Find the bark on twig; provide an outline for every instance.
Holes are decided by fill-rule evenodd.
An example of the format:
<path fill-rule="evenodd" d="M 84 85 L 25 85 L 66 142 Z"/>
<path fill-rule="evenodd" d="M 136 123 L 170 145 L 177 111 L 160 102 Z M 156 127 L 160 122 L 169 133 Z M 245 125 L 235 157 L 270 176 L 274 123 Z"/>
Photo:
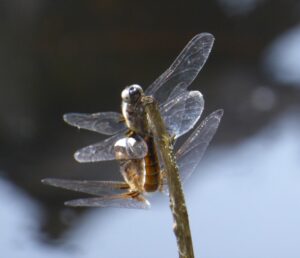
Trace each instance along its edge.
<path fill-rule="evenodd" d="M 157 104 L 153 98 L 148 96 L 145 96 L 142 101 L 148 117 L 151 122 L 153 135 L 157 142 L 167 176 L 169 189 L 170 205 L 174 221 L 174 232 L 177 240 L 177 244 L 180 258 L 194 258 L 193 248 L 191 234 L 189 224 L 188 215 L 183 192 L 179 175 L 179 172 L 173 148 L 173 140 L 167 131 L 162 118 Z"/>

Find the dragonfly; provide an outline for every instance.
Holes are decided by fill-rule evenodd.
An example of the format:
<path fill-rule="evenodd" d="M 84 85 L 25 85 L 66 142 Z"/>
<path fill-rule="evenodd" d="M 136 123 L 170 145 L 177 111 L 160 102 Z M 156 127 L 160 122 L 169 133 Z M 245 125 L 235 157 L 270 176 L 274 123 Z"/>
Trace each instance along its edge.
<path fill-rule="evenodd" d="M 184 134 L 194 127 L 201 115 L 204 105 L 203 95 L 197 91 L 187 91 L 187 87 L 191 84 L 207 60 L 213 44 L 214 38 L 210 33 L 202 33 L 195 36 L 187 45 L 167 70 L 147 88 L 145 92 L 137 84 L 126 87 L 122 92 L 122 115 L 116 112 L 103 112 L 91 114 L 72 113 L 64 115 L 64 120 L 71 125 L 104 134 L 113 136 L 99 143 L 81 149 L 74 154 L 76 160 L 80 162 L 92 162 L 116 159 L 120 161 L 120 166 L 125 182 L 105 181 L 90 181 L 55 179 L 43 179 L 44 183 L 54 186 L 95 195 L 99 197 L 72 200 L 65 204 L 72 206 L 122 207 L 133 208 L 148 208 L 150 204 L 143 194 L 147 192 L 156 191 L 159 187 L 163 192 L 166 185 L 163 167 L 158 163 L 158 159 L 153 138 L 149 134 L 149 126 L 146 121 L 144 112 L 137 103 L 141 96 L 146 95 L 152 96 L 160 103 L 160 110 L 170 135 L 175 139 Z M 182 181 L 193 172 L 209 143 L 216 131 L 223 113 L 219 109 L 202 121 L 185 143 L 181 146 L 176 155 L 178 160 L 180 171 L 184 171 L 182 175 Z"/>

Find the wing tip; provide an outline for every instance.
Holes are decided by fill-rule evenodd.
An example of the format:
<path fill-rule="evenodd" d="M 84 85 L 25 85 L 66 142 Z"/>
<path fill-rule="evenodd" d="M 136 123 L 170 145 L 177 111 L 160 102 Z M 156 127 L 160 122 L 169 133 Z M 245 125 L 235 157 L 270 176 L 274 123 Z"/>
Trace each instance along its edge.
<path fill-rule="evenodd" d="M 73 113 L 67 113 L 63 115 L 63 120 L 67 123 L 69 124 L 69 119 L 72 114 Z"/>
<path fill-rule="evenodd" d="M 224 109 L 219 109 L 213 112 L 213 114 L 217 116 L 217 118 L 218 116 L 220 120 L 224 114 Z"/>
<path fill-rule="evenodd" d="M 47 185 L 49 185 L 49 183 L 51 180 L 51 178 L 43 178 L 45 179 L 41 179 L 41 183 Z"/>
<path fill-rule="evenodd" d="M 197 38 L 201 39 L 205 37 L 210 43 L 211 41 L 211 44 L 213 44 L 215 40 L 215 38 L 211 33 L 207 32 L 202 32 L 198 34 L 193 38 Z"/>
<path fill-rule="evenodd" d="M 63 119 L 65 123 L 66 122 L 69 125 L 75 127 L 79 129 L 81 129 L 81 128 L 78 124 L 73 121 L 72 122 L 72 118 L 73 118 L 79 115 L 79 113 L 67 113 L 63 115 Z"/>
<path fill-rule="evenodd" d="M 218 109 L 216 110 L 211 113 L 206 117 L 204 119 L 200 124 L 208 122 L 210 120 L 216 120 L 217 122 L 217 128 L 223 116 L 224 112 L 224 110 L 222 109 Z"/>
<path fill-rule="evenodd" d="M 79 153 L 77 150 L 73 155 L 74 159 L 78 162 L 80 162 Z"/>
<path fill-rule="evenodd" d="M 203 96 L 203 94 L 198 90 L 190 90 L 192 91 L 188 91 L 188 95 L 195 97 L 196 96 L 200 98 L 204 97 Z"/>
<path fill-rule="evenodd" d="M 82 205 L 78 204 L 78 198 L 77 200 L 73 200 L 65 201 L 64 204 L 65 206 L 70 207 L 82 207 Z"/>
<path fill-rule="evenodd" d="M 73 156 L 76 161 L 80 163 L 93 162 L 91 161 L 87 161 L 83 159 L 85 158 L 83 158 L 81 153 L 79 149 L 78 151 L 75 152 Z"/>
<path fill-rule="evenodd" d="M 64 184 L 68 181 L 72 181 L 70 180 L 54 178 L 45 178 L 41 180 L 41 183 L 47 185 L 60 188 L 67 189 L 68 189 Z"/>
<path fill-rule="evenodd" d="M 57 187 L 59 187 L 59 183 L 64 182 L 64 179 L 50 178 L 45 178 L 41 180 L 41 183 L 47 185 Z"/>
<path fill-rule="evenodd" d="M 188 95 L 189 93 L 189 97 L 190 96 L 193 98 L 197 97 L 198 100 L 196 100 L 202 104 L 199 105 L 202 105 L 201 109 L 202 109 L 201 113 L 202 113 L 205 101 L 202 93 L 198 90 L 192 90 L 194 91 L 189 91 Z"/>

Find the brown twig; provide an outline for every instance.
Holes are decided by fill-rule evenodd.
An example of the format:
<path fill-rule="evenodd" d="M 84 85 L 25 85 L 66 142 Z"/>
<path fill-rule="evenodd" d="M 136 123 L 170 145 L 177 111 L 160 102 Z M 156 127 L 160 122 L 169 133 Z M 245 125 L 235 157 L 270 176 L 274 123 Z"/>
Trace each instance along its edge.
<path fill-rule="evenodd" d="M 177 244 L 180 258 L 194 258 L 193 248 L 191 234 L 189 224 L 188 215 L 183 192 L 179 175 L 179 172 L 173 149 L 173 140 L 168 133 L 165 126 L 157 104 L 153 98 L 148 96 L 145 96 L 142 101 L 146 112 L 152 127 L 152 133 L 157 142 L 167 176 L 169 189 L 170 205 L 174 221 L 173 229 L 177 240 Z"/>

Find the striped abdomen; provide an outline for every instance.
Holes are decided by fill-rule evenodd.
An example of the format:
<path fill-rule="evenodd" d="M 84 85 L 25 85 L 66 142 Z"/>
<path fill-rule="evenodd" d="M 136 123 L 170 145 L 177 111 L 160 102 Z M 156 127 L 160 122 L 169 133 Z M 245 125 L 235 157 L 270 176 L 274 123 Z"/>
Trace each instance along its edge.
<path fill-rule="evenodd" d="M 144 139 L 147 144 L 148 148 L 148 154 L 144 157 L 145 163 L 145 179 L 144 190 L 147 192 L 153 192 L 157 190 L 159 188 L 160 184 L 160 169 L 157 151 L 155 145 L 153 137 L 145 137 Z"/>

